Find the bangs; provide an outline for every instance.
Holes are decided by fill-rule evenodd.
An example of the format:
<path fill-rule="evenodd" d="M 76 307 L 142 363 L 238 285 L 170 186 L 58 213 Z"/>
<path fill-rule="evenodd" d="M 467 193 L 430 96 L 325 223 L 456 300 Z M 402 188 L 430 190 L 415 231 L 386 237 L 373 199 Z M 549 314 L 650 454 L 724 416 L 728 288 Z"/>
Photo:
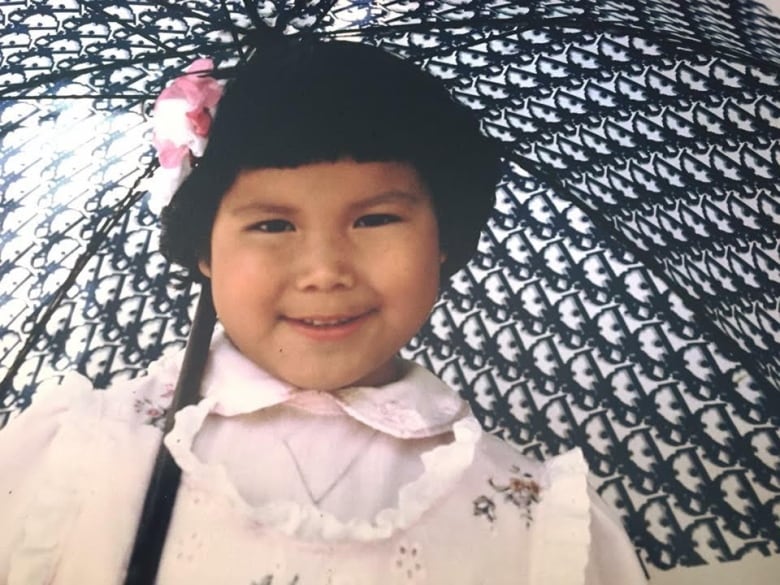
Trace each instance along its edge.
<path fill-rule="evenodd" d="M 464 143 L 463 136 L 456 136 L 464 123 L 462 112 L 443 87 L 423 72 L 373 48 L 344 43 L 325 43 L 314 49 L 302 48 L 294 52 L 274 50 L 257 55 L 238 79 L 233 82 L 219 107 L 209 145 L 202 162 L 207 165 L 215 154 L 233 161 L 234 170 L 269 167 L 293 167 L 305 164 L 350 158 L 359 161 L 404 161 L 420 165 L 450 158 L 454 149 L 442 147 Z M 476 131 L 472 120 L 468 130 Z"/>

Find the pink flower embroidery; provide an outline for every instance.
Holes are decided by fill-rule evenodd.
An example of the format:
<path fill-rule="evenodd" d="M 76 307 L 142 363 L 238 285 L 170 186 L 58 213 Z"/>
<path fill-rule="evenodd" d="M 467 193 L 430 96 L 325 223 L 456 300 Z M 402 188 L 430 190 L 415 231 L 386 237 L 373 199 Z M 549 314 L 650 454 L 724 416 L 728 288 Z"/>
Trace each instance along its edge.
<path fill-rule="evenodd" d="M 173 384 L 166 384 L 160 388 L 154 388 L 149 396 L 144 396 L 136 400 L 134 404 L 135 411 L 144 418 L 144 424 L 150 424 L 162 429 L 168 409 L 171 403 L 175 389 Z"/>

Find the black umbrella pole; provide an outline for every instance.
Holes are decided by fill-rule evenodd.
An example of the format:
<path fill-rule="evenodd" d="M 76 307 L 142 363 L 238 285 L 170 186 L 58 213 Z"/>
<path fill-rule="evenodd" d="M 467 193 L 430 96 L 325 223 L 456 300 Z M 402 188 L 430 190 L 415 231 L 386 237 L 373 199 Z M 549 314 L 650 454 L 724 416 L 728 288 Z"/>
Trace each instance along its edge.
<path fill-rule="evenodd" d="M 175 502 L 181 473 L 165 445 L 161 441 L 157 454 L 147 491 L 125 580 L 125 585 L 150 585 L 155 582 L 160 560 Z M 209 284 L 205 284 L 202 288 L 175 391 L 171 405 L 166 415 L 163 437 L 172 429 L 175 415 L 180 409 L 198 402 L 202 377 L 206 364 L 216 317 Z"/>

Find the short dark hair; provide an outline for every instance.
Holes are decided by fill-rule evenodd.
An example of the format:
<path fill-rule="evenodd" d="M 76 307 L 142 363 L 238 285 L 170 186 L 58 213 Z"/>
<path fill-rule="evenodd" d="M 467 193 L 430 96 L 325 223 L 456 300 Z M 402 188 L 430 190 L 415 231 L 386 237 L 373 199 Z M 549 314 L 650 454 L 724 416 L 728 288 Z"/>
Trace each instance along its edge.
<path fill-rule="evenodd" d="M 442 83 L 415 66 L 374 47 L 344 41 L 324 42 L 307 41 L 274 45 L 258 51 L 229 83 L 219 104 L 204 155 L 162 213 L 161 251 L 167 259 L 188 268 L 191 277 L 199 281 L 198 260 L 209 258 L 211 229 L 220 201 L 241 171 L 260 168 L 290 168 L 311 163 L 352 159 L 359 162 L 407 162 L 414 167 L 430 191 L 439 227 L 441 248 L 448 257 L 442 268 L 442 280 L 461 268 L 476 251 L 479 235 L 494 206 L 496 185 L 500 176 L 499 146 L 481 134 L 473 113 L 450 96 Z"/>

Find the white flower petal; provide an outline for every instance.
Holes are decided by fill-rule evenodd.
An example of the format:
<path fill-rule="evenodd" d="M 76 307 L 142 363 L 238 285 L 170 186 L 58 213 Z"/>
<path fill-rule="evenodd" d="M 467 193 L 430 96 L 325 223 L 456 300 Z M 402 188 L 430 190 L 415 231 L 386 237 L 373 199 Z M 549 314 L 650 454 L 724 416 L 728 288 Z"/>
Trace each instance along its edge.
<path fill-rule="evenodd" d="M 199 136 L 193 135 L 192 139 L 189 143 L 189 147 L 192 153 L 196 157 L 202 157 L 206 146 L 208 142 L 208 138 Z"/>
<path fill-rule="evenodd" d="M 174 99 L 158 102 L 155 108 L 153 122 L 153 126 L 155 137 L 161 141 L 168 140 L 177 145 L 187 145 L 195 136 L 192 131 L 190 121 L 187 117 L 188 107 L 186 100 Z"/>
<path fill-rule="evenodd" d="M 145 186 L 150 195 L 148 201 L 148 205 L 151 211 L 159 216 L 163 208 L 169 204 L 172 196 L 184 180 L 190 174 L 191 169 L 188 161 L 184 161 L 180 167 L 176 168 L 169 168 L 159 167 L 152 176 L 146 181 Z"/>

